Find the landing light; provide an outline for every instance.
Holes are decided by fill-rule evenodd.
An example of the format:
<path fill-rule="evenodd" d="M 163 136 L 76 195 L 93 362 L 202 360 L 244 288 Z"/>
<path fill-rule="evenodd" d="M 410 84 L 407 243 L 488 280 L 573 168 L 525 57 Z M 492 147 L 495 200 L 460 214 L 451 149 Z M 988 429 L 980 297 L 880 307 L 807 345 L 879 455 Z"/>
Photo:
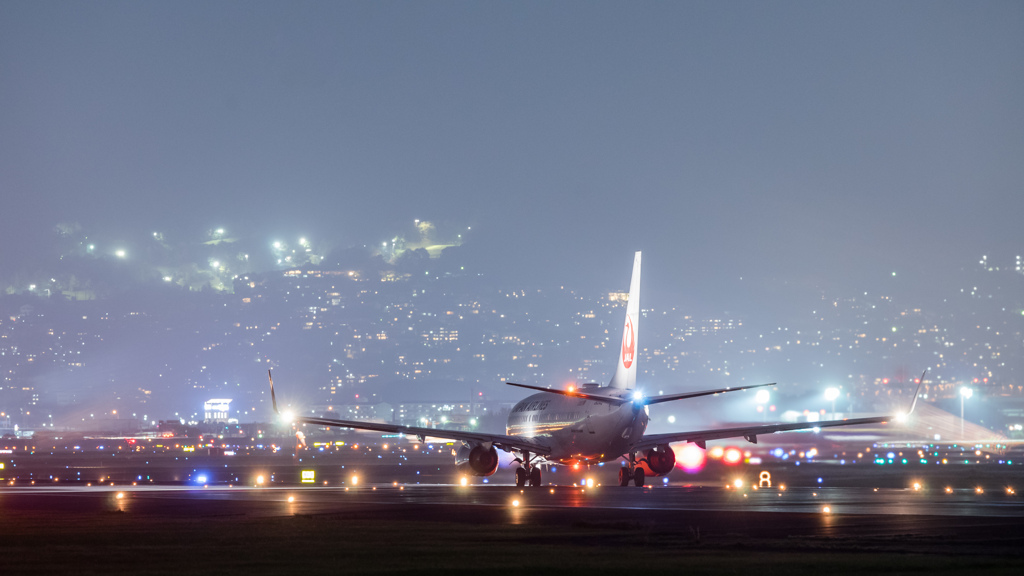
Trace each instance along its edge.
<path fill-rule="evenodd" d="M 517 499 L 512 501 L 512 505 L 513 507 L 517 507 L 520 505 L 520 501 Z"/>
<path fill-rule="evenodd" d="M 635 391 L 633 394 L 633 400 L 636 401 L 641 401 L 643 398 L 643 393 L 639 391 Z"/>
<path fill-rule="evenodd" d="M 824 506 L 822 510 L 823 513 L 825 514 L 829 514 L 831 513 L 831 509 L 830 506 Z"/>
<path fill-rule="evenodd" d="M 462 487 L 463 486 L 464 487 L 468 485 L 468 478 L 464 476 L 463 476 L 460 481 Z"/>

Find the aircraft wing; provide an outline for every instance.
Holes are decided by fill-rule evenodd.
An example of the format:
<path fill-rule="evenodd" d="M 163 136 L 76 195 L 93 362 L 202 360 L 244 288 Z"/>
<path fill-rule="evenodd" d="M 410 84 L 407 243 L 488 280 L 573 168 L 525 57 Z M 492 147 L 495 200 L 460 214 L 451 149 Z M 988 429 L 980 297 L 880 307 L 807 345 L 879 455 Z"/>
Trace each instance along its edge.
<path fill-rule="evenodd" d="M 692 442 L 705 449 L 707 441 L 726 438 L 743 438 L 752 443 L 757 443 L 757 436 L 781 432 L 819 428 L 857 425 L 887 422 L 911 414 L 915 409 L 926 371 L 919 380 L 909 409 L 905 415 L 894 415 L 813 422 L 783 423 L 703 430 L 649 435 L 645 435 L 630 448 L 637 451 L 675 442 Z"/>
<path fill-rule="evenodd" d="M 469 432 L 381 423 L 301 416 L 296 416 L 293 421 L 297 422 L 322 426 L 334 426 L 374 431 L 395 434 L 404 434 L 424 438 L 428 436 L 484 444 L 492 444 L 504 450 L 526 450 L 539 455 L 548 455 L 551 451 L 550 447 L 532 439 L 523 437 L 477 432 Z M 268 371 L 270 382 L 273 410 L 279 415 L 273 384 L 272 377 Z"/>
<path fill-rule="evenodd" d="M 675 442 L 692 442 L 704 448 L 707 441 L 726 438 L 744 438 L 753 443 L 757 443 L 757 436 L 774 433 L 798 430 L 886 422 L 896 418 L 896 416 L 886 416 L 812 422 L 784 423 L 704 430 L 700 430 L 649 435 L 645 435 L 633 446 L 633 450 L 641 450 Z"/>
<path fill-rule="evenodd" d="M 576 390 L 568 390 L 548 388 L 538 386 L 509 382 L 505 383 L 509 385 L 533 390 L 572 397 L 609 403 L 617 406 L 626 403 L 632 402 L 634 399 L 627 397 L 618 397 L 599 394 L 588 392 L 583 392 Z"/>
<path fill-rule="evenodd" d="M 631 402 L 641 405 L 647 405 L 697 397 L 744 390 L 768 386 L 775 386 L 777 383 L 772 383 L 689 392 L 655 396 L 625 396 L 621 397 L 605 395 L 588 391 L 554 389 L 510 382 L 506 382 L 508 385 L 545 392 L 584 399 L 599 401 L 615 405 L 619 405 Z"/>
<path fill-rule="evenodd" d="M 421 427 L 417 427 L 361 421 L 352 421 L 313 417 L 296 416 L 294 422 L 325 426 L 333 426 L 375 431 L 396 434 L 404 434 L 421 438 L 432 437 L 485 444 L 489 443 L 506 450 L 526 450 L 539 455 L 546 455 L 550 453 L 550 447 L 527 438 L 513 436 L 475 432 L 469 432 Z"/>

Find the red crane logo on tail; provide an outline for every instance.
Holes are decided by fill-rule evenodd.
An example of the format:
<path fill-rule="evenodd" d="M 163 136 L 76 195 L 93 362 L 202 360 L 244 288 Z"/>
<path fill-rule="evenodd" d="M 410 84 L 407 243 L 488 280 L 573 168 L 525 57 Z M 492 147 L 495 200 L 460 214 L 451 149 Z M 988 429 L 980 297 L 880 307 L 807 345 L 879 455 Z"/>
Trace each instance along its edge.
<path fill-rule="evenodd" d="M 633 325 L 630 316 L 627 314 L 625 322 L 622 344 L 622 361 L 625 368 L 629 369 L 633 363 L 635 351 L 635 341 Z"/>

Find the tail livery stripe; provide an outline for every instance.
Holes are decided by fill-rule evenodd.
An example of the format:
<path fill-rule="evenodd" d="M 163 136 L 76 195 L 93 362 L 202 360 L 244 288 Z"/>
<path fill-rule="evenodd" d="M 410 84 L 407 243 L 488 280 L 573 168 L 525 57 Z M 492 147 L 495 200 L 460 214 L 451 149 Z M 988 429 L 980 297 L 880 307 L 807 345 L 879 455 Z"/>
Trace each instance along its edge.
<path fill-rule="evenodd" d="M 609 385 L 613 388 L 626 389 L 634 389 L 636 381 L 639 317 L 640 308 L 639 297 L 641 270 L 641 252 L 636 252 L 635 256 L 623 329 L 621 352 L 617 364 L 616 371 Z"/>

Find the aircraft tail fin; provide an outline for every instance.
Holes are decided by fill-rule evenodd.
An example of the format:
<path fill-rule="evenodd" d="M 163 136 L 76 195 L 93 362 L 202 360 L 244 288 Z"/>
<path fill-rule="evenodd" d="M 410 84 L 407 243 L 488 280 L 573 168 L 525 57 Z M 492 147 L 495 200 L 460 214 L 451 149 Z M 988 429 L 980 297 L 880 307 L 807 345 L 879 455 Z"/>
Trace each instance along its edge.
<path fill-rule="evenodd" d="M 640 307 L 639 297 L 641 270 L 641 252 L 637 251 L 635 254 L 626 311 L 620 352 L 618 358 L 616 370 L 609 384 L 610 388 L 625 389 L 634 389 L 636 383 L 638 344 L 638 334 Z"/>

